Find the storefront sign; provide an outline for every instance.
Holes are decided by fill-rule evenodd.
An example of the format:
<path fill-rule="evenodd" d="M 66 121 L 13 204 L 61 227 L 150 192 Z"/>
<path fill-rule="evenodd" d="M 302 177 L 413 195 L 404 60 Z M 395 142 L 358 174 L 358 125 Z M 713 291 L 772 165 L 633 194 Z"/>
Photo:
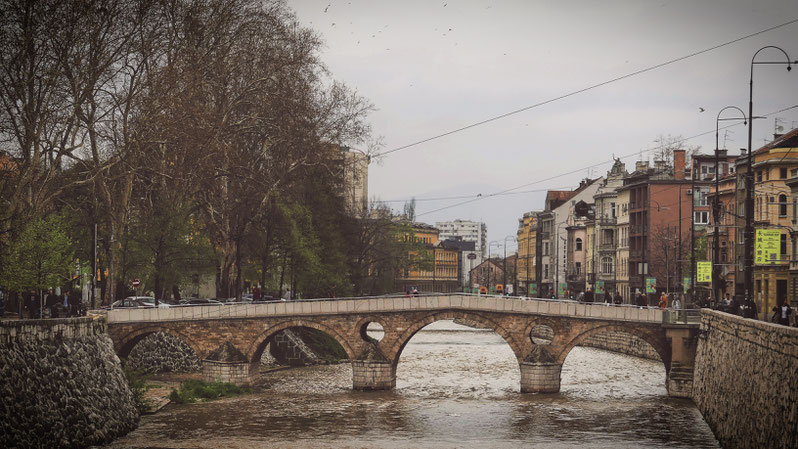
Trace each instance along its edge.
<path fill-rule="evenodd" d="M 756 229 L 755 246 L 755 263 L 760 265 L 773 264 L 777 263 L 780 259 L 781 254 L 780 253 L 781 231 L 777 229 Z"/>
<path fill-rule="evenodd" d="M 712 281 L 712 262 L 708 261 L 696 261 L 697 279 L 697 283 L 708 283 Z"/>

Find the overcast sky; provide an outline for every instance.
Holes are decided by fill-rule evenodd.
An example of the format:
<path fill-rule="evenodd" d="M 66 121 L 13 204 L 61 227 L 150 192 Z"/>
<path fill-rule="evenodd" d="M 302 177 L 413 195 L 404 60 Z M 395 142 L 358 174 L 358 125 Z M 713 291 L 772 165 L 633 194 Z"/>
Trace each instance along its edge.
<path fill-rule="evenodd" d="M 541 102 L 798 19 L 798 0 L 574 1 L 447 1 L 407 0 L 335 1 L 287 0 L 301 23 L 317 31 L 326 43 L 321 56 L 335 79 L 347 83 L 379 109 L 369 117 L 376 136 L 382 137 L 383 152 Z M 688 137 L 710 132 L 686 142 L 709 154 L 715 147 L 714 132 L 718 110 L 730 104 L 747 111 L 750 62 L 755 51 L 768 44 L 786 49 L 793 61 L 798 60 L 798 23 L 794 23 L 676 63 L 385 156 L 369 167 L 369 195 L 401 210 L 404 201 L 416 197 L 418 221 L 430 222 L 459 219 L 486 221 L 491 241 L 515 234 L 519 219 L 526 211 L 542 209 L 545 190 L 575 187 L 581 178 L 606 175 L 612 156 L 622 157 L 630 172 L 639 156 L 648 159 L 659 135 Z M 788 73 L 785 66 L 757 66 L 754 70 L 754 114 L 762 115 L 798 104 L 798 68 Z M 797 107 L 754 123 L 754 148 L 761 146 L 773 134 L 776 115 L 785 129 L 798 127 Z M 736 154 L 747 145 L 747 129 L 740 124 L 721 132 L 721 144 Z M 423 198 L 487 195 L 519 187 L 513 194 L 492 197 L 437 211 L 468 199 L 427 201 Z M 765 50 L 756 60 L 784 60 L 783 54 Z"/>

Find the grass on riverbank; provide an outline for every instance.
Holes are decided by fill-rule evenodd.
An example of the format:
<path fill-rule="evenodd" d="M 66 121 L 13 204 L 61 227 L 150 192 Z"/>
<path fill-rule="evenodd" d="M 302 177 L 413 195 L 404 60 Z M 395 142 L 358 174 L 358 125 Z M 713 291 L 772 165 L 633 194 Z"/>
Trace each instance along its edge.
<path fill-rule="evenodd" d="M 208 400 L 250 393 L 251 389 L 239 387 L 230 383 L 217 382 L 207 383 L 199 380 L 189 379 L 181 383 L 178 389 L 173 389 L 169 397 L 172 402 L 179 403 L 192 403 L 198 400 Z"/>

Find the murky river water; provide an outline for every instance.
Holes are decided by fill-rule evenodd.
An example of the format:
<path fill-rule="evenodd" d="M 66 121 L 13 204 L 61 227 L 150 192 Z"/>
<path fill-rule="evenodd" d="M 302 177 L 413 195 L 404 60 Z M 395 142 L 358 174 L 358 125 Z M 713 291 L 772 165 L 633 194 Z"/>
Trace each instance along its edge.
<path fill-rule="evenodd" d="M 514 355 L 503 339 L 493 332 L 476 330 L 447 322 L 437 322 L 420 331 L 406 347 L 399 362 L 395 392 L 352 392 L 351 365 L 297 368 L 263 375 L 269 390 L 247 396 L 197 404 L 170 406 L 154 415 L 142 417 L 139 429 L 107 446 L 115 448 L 249 448 L 271 447 L 320 448 L 491 447 L 612 448 L 633 447 L 674 448 L 718 447 L 718 443 L 691 401 L 667 397 L 663 364 L 589 348 L 574 348 L 563 365 L 561 393 L 553 395 L 519 394 L 520 372 Z"/>

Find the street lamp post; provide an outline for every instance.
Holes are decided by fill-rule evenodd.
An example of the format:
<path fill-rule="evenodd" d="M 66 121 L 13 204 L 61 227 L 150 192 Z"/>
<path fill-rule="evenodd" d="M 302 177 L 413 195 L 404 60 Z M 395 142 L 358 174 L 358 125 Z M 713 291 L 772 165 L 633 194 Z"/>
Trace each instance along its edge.
<path fill-rule="evenodd" d="M 716 118 L 716 137 L 715 160 L 715 194 L 713 204 L 714 238 L 713 243 L 712 281 L 712 290 L 716 301 L 721 299 L 720 285 L 718 281 L 719 273 L 719 228 L 720 212 L 719 189 L 719 180 L 720 176 L 719 165 L 719 122 L 731 120 L 743 120 L 743 124 L 747 124 L 747 119 L 745 113 L 739 108 L 735 106 L 726 106 L 720 110 Z M 733 109 L 739 112 L 742 117 L 735 117 L 721 118 L 722 113 L 728 109 Z"/>
<path fill-rule="evenodd" d="M 753 117 L 753 70 L 755 65 L 763 65 L 786 64 L 789 72 L 791 69 L 791 64 L 789 56 L 784 50 L 779 47 L 773 46 L 765 46 L 756 51 L 751 59 L 749 85 L 748 140 L 746 183 L 745 213 L 746 221 L 744 232 L 745 245 L 744 250 L 744 280 L 746 300 L 753 300 L 753 264 L 754 242 L 754 231 L 753 227 L 754 217 L 754 181 L 753 168 L 752 139 Z M 766 49 L 773 49 L 778 50 L 784 54 L 787 62 L 771 61 L 756 62 L 756 58 L 759 53 Z"/>
<path fill-rule="evenodd" d="M 497 247 L 501 246 L 501 242 L 497 241 L 490 241 L 489 244 L 488 261 L 487 259 L 488 265 L 487 263 L 488 271 L 488 281 L 487 290 L 490 294 L 491 280 L 492 275 L 491 277 L 492 272 L 491 265 L 491 248 L 495 243 Z"/>
<path fill-rule="evenodd" d="M 507 240 L 510 239 L 515 240 L 517 244 L 517 238 L 513 236 L 506 236 L 504 239 L 504 249 L 503 272 L 503 291 L 506 295 L 507 291 L 506 280 L 506 268 L 507 270 L 506 259 L 507 255 L 506 254 L 507 244 Z M 516 260 L 517 262 L 517 257 Z"/>

